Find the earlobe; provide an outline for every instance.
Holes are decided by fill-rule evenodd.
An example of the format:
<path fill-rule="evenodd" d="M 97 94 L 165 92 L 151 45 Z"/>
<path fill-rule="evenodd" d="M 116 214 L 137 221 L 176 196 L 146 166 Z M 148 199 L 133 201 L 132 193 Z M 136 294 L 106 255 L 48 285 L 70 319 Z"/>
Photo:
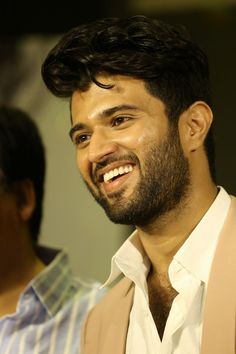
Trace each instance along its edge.
<path fill-rule="evenodd" d="M 210 108 L 205 102 L 201 101 L 197 101 L 191 105 L 185 113 L 184 119 L 185 129 L 185 138 L 188 144 L 190 151 L 194 151 L 201 146 L 202 146 L 212 123 L 213 117 L 212 112 Z"/>
<path fill-rule="evenodd" d="M 32 181 L 28 179 L 15 183 L 14 188 L 17 200 L 18 209 L 21 220 L 26 222 L 29 221 L 34 211 L 36 203 L 36 199 L 34 187 Z"/>

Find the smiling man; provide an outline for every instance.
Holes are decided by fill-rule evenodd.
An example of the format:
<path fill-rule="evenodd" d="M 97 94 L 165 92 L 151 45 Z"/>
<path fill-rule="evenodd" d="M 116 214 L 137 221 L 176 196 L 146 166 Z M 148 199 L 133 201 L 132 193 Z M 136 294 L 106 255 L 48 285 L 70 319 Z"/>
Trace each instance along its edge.
<path fill-rule="evenodd" d="M 75 92 L 72 97 L 72 116 L 75 123 L 72 128 L 70 134 L 78 150 L 78 165 L 83 177 L 96 200 L 101 204 L 112 221 L 119 223 L 145 225 L 153 218 L 173 208 L 180 200 L 188 186 L 189 178 L 187 162 L 183 155 L 176 133 L 176 129 L 168 126 L 168 121 L 163 103 L 148 93 L 144 85 L 141 81 L 120 76 L 109 77 L 98 77 L 99 81 L 114 86 L 109 90 L 105 90 L 95 84 L 87 91 L 83 93 Z M 144 210 L 143 203 L 147 200 L 151 202 Z M 173 170 L 177 170 L 175 174 L 171 174 Z"/>
<path fill-rule="evenodd" d="M 156 353 L 231 354 L 235 353 L 235 307 L 236 291 L 234 274 L 236 249 L 235 232 L 236 201 L 234 197 L 229 195 L 223 187 L 216 184 L 212 130 L 212 117 L 207 56 L 189 37 L 184 31 L 162 22 L 142 16 L 135 16 L 127 19 L 109 18 L 103 19 L 70 29 L 49 53 L 42 67 L 43 78 L 50 91 L 57 96 L 70 98 L 72 127 L 69 133 L 76 147 L 78 168 L 89 190 L 113 222 L 137 226 L 136 230 L 113 257 L 111 274 L 106 284 L 112 283 L 122 273 L 124 277 L 90 313 L 84 325 L 82 353 L 91 354 L 152 354 Z"/>

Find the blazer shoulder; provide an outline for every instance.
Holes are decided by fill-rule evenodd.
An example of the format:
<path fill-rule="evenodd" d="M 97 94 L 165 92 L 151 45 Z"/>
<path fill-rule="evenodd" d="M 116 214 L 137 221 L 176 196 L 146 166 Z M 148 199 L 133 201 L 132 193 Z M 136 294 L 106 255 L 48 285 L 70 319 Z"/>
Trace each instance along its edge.
<path fill-rule="evenodd" d="M 226 222 L 232 222 L 233 219 L 233 222 L 235 222 L 236 212 L 236 197 L 234 195 L 230 195 L 231 200 L 230 209 L 229 209 L 227 217 Z"/>

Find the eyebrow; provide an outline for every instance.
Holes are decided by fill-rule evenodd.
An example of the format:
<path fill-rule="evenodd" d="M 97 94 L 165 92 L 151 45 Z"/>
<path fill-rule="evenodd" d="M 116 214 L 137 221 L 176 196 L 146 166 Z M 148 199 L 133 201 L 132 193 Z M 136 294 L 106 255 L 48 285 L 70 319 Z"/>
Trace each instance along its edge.
<path fill-rule="evenodd" d="M 98 114 L 98 117 L 103 118 L 103 117 L 105 118 L 109 117 L 117 112 L 127 110 L 138 110 L 137 106 L 124 104 L 122 105 L 120 105 L 109 108 L 104 110 Z M 77 123 L 70 129 L 69 134 L 69 135 L 72 140 L 73 133 L 76 131 L 82 130 L 86 128 L 87 126 L 86 124 L 82 123 Z"/>

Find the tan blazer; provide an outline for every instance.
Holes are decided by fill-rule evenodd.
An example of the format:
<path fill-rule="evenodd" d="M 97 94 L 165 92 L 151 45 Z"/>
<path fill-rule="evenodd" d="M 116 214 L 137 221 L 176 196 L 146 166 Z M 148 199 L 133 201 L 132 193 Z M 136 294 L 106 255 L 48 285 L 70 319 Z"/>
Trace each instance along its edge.
<path fill-rule="evenodd" d="M 204 312 L 202 342 L 200 354 L 236 354 L 236 249 L 236 198 L 232 197 L 230 209 L 219 240 L 212 266 L 207 292 Z M 129 319 L 129 315 L 133 301 L 134 287 L 132 282 L 128 278 L 123 278 L 101 301 L 88 315 L 81 334 L 81 354 L 125 354 L 126 341 Z"/>

